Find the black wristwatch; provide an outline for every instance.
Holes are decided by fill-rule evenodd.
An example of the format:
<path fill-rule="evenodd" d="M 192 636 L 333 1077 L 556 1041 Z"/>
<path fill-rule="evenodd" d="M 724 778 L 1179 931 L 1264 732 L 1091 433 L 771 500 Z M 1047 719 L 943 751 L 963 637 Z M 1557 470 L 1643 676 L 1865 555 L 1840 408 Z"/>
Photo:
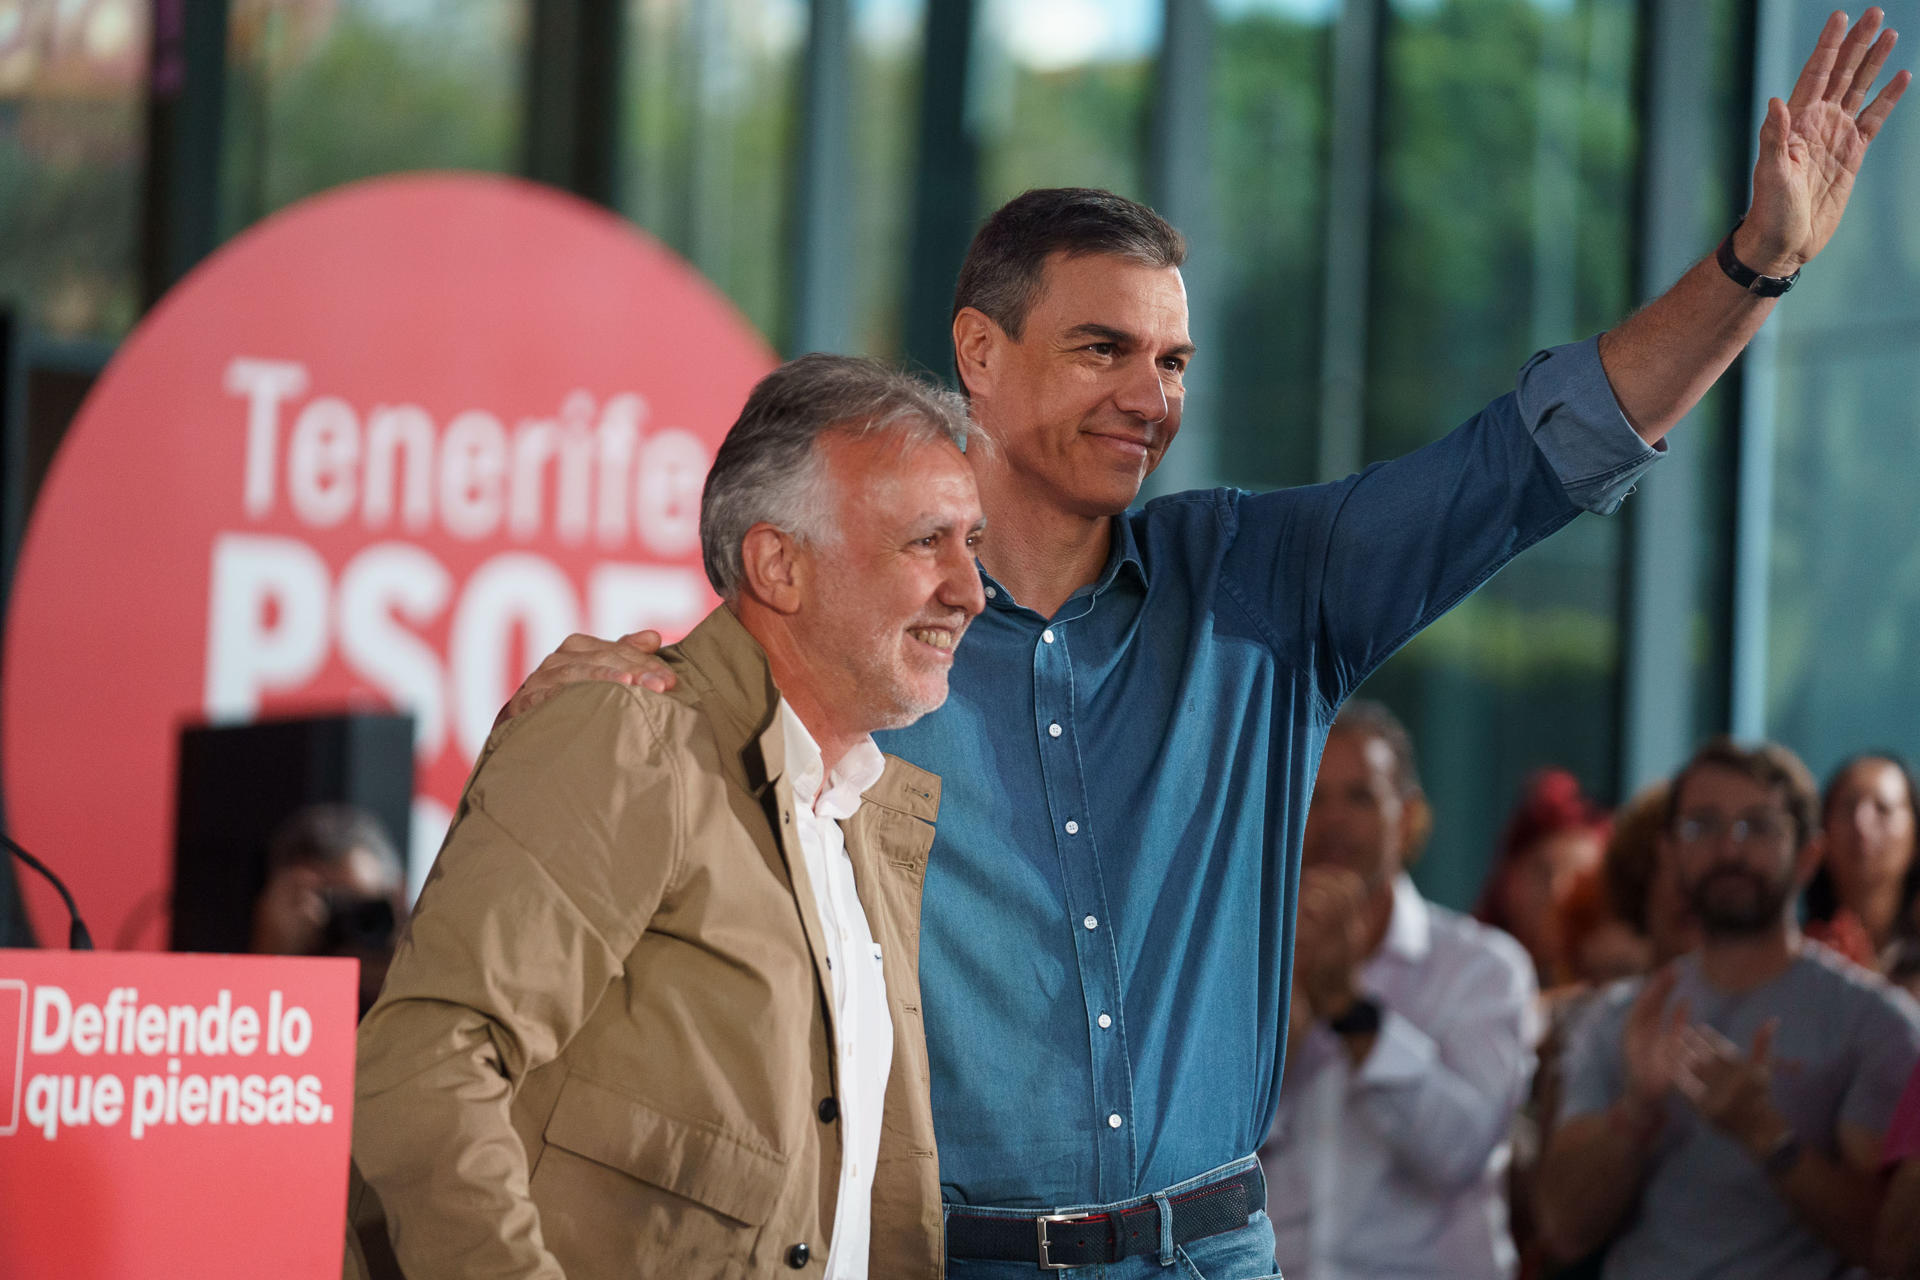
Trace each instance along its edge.
<path fill-rule="evenodd" d="M 1803 1144 L 1795 1133 L 1787 1131 L 1760 1162 L 1764 1173 L 1769 1179 L 1779 1178 L 1789 1173 L 1798 1162 L 1803 1152 Z"/>
<path fill-rule="evenodd" d="M 1740 261 L 1734 254 L 1733 238 L 1744 221 L 1743 217 L 1719 244 L 1715 253 L 1716 262 L 1725 275 L 1743 289 L 1758 297 L 1769 298 L 1781 296 L 1793 287 L 1801 275 L 1798 269 L 1789 276 L 1779 277 L 1762 275 Z"/>
<path fill-rule="evenodd" d="M 1377 1034 L 1381 1025 L 1383 1014 L 1382 1007 L 1373 999 L 1363 996 L 1355 999 L 1344 1012 L 1329 1021 L 1329 1028 L 1338 1035 L 1345 1037 Z"/>

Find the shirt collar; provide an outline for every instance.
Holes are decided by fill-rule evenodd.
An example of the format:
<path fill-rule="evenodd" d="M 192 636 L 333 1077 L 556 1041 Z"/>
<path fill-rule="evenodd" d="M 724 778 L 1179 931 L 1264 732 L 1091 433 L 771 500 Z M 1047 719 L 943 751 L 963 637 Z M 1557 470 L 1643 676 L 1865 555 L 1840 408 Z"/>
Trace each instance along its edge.
<path fill-rule="evenodd" d="M 823 782 L 823 756 L 818 744 L 789 704 L 782 698 L 780 708 L 786 752 L 786 771 L 797 802 L 820 817 L 836 820 L 847 819 L 859 810 L 863 793 L 877 782 L 885 770 L 885 758 L 869 735 L 848 751 Z"/>
<path fill-rule="evenodd" d="M 1098 595 L 1111 587 L 1124 567 L 1130 567 L 1141 588 L 1147 587 L 1147 575 L 1129 513 L 1124 512 L 1111 518 L 1111 534 L 1108 560 L 1093 585 L 1079 589 L 1068 599 L 1076 600 Z M 980 574 L 983 584 L 988 590 L 987 602 L 989 608 L 1008 609 L 1021 608 L 1004 586 L 998 583 L 981 567 Z"/>
<path fill-rule="evenodd" d="M 1112 518 L 1113 529 L 1109 560 L 1094 591 L 1105 591 L 1115 581 L 1123 567 L 1131 567 L 1141 586 L 1147 586 L 1147 574 L 1135 535 L 1130 511 L 1124 512 Z"/>
<path fill-rule="evenodd" d="M 1396 877 L 1393 888 L 1393 909 L 1383 947 L 1385 952 L 1403 960 L 1417 962 L 1425 959 L 1432 946 L 1430 908 L 1408 875 L 1403 872 Z"/>

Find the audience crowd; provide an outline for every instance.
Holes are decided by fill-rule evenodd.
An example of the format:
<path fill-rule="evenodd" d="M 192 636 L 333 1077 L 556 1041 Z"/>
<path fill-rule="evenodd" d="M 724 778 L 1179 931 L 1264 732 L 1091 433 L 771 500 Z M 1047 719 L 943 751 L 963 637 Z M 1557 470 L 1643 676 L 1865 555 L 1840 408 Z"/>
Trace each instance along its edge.
<path fill-rule="evenodd" d="M 1673 775 L 1608 812 L 1566 770 L 1544 769 L 1527 781 L 1507 821 L 1472 918 L 1423 900 L 1408 872 L 1435 819 L 1421 791 L 1413 741 L 1386 707 L 1352 703 L 1332 732 L 1308 813 L 1285 1088 L 1262 1154 L 1283 1273 L 1291 1280 L 1361 1280 L 1366 1277 L 1920 1277 L 1920 882 L 1914 778 L 1900 756 L 1876 749 L 1846 759 L 1822 787 L 1783 745 L 1709 741 Z"/>

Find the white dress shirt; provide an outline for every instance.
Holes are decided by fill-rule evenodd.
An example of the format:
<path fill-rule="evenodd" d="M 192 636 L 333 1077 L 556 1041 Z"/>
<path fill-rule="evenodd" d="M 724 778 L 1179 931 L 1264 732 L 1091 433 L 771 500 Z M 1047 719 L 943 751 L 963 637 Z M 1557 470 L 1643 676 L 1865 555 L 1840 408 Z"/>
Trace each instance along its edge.
<path fill-rule="evenodd" d="M 796 805 L 796 828 L 825 941 L 831 975 L 838 1064 L 837 1089 L 843 1152 L 833 1229 L 825 1273 L 826 1280 L 867 1280 L 871 1221 L 871 1192 L 893 1046 L 893 1033 L 881 964 L 881 954 L 856 891 L 854 875 L 839 822 L 857 813 L 863 792 L 880 779 L 885 758 L 869 736 L 851 749 L 824 779 L 822 751 L 785 700 L 780 703 L 788 774 Z"/>
<path fill-rule="evenodd" d="M 1275 1229 L 1277 1261 L 1288 1280 L 1380 1280 L 1389 1276 L 1504 1280 L 1517 1270 L 1505 1198 L 1509 1127 L 1530 1086 L 1538 1029 L 1533 968 L 1523 949 L 1507 935 L 1425 901 L 1404 874 L 1395 882 L 1393 911 L 1383 944 L 1360 970 L 1359 987 L 1384 1009 L 1380 1031 L 1369 1055 L 1356 1070 L 1337 1035 L 1319 1023 L 1292 1049 L 1274 1125 L 1260 1153 L 1268 1183 L 1268 1211 Z"/>

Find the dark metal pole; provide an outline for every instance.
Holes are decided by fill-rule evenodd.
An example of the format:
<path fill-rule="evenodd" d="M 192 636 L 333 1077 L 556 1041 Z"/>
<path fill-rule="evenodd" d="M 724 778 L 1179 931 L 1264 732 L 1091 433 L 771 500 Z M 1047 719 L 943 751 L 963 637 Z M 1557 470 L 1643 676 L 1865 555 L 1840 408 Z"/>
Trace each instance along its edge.
<path fill-rule="evenodd" d="M 622 5 L 615 0 L 535 0 L 530 13 L 522 163 L 523 174 L 611 208 L 618 204 L 618 189 L 624 24 Z"/>
<path fill-rule="evenodd" d="M 950 313 L 955 279 L 978 220 L 978 148 L 966 124 L 966 94 L 977 8 L 974 0 L 929 0 L 926 16 L 919 145 L 908 271 L 904 350 L 909 361 L 944 375 L 952 372 Z"/>
<path fill-rule="evenodd" d="M 853 195 L 851 66 L 852 54 L 851 18 L 849 0 L 812 0 L 806 54 L 793 215 L 790 347 L 793 352 L 822 351 L 849 352 L 853 346 Z"/>
<path fill-rule="evenodd" d="M 142 224 L 142 305 L 149 308 L 182 276 L 217 247 L 219 241 L 220 173 L 224 122 L 229 0 L 154 0 L 148 105 L 147 167 Z"/>
<path fill-rule="evenodd" d="M 1164 39 L 1158 60 L 1147 160 L 1147 188 L 1150 204 L 1186 235 L 1190 255 L 1183 271 L 1189 303 L 1189 330 L 1200 353 L 1185 377 L 1186 395 L 1180 439 L 1143 487 L 1143 498 L 1222 482 L 1217 416 L 1221 367 L 1217 318 L 1221 304 L 1221 246 L 1216 224 L 1216 182 L 1211 144 L 1212 130 L 1213 13 L 1209 0 L 1164 0 Z"/>

